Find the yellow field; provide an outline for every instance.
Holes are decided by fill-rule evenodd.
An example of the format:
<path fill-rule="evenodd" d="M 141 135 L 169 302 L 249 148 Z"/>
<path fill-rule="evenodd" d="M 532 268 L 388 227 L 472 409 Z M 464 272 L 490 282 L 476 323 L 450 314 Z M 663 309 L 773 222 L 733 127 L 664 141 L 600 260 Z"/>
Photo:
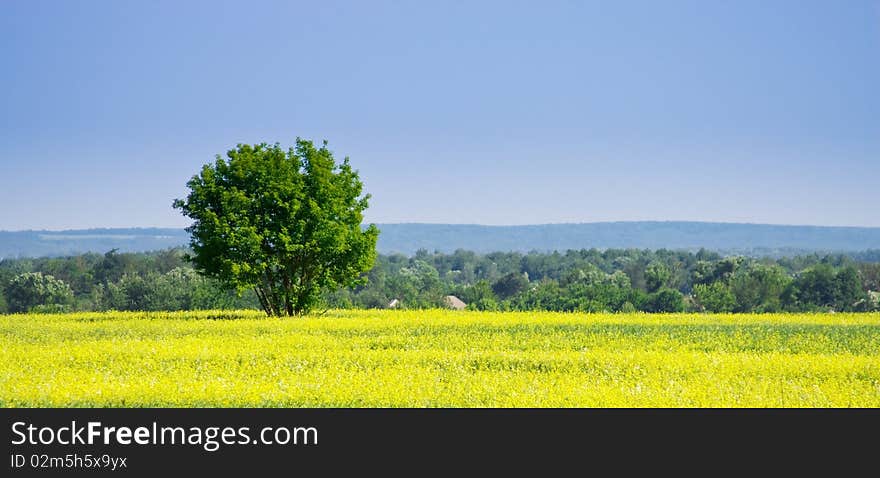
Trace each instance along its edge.
<path fill-rule="evenodd" d="M 100 313 L 0 316 L 0 405 L 7 407 L 33 406 L 166 407 L 658 407 L 880 407 L 880 314 L 786 315 L 688 315 L 513 313 L 432 311 L 332 311 L 322 316 L 304 319 L 268 319 L 256 312 Z"/>

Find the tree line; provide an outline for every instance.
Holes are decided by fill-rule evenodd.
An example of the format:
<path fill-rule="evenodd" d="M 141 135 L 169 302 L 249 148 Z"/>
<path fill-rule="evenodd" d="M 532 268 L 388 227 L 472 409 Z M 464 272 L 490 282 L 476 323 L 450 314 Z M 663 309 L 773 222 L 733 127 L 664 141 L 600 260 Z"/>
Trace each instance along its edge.
<path fill-rule="evenodd" d="M 445 295 L 454 295 L 476 310 L 530 310 L 608 312 L 681 312 L 877 311 L 880 286 L 880 263 L 859 261 L 847 255 L 815 254 L 775 259 L 733 256 L 727 257 L 705 250 L 694 252 L 667 250 L 591 249 L 549 253 L 500 252 L 483 254 L 460 250 L 450 254 L 420 250 L 414 255 L 379 255 L 374 266 L 362 277 L 362 284 L 325 293 L 321 298 L 322 308 L 386 308 L 396 299 L 396 306 L 407 308 L 443 307 Z M 260 300 L 252 290 L 229 291 L 217 280 L 198 275 L 187 260 L 183 249 L 171 249 L 149 253 L 93 253 L 61 258 L 9 259 L 0 261 L 0 313 L 123 310 L 175 310 L 261 308 Z"/>

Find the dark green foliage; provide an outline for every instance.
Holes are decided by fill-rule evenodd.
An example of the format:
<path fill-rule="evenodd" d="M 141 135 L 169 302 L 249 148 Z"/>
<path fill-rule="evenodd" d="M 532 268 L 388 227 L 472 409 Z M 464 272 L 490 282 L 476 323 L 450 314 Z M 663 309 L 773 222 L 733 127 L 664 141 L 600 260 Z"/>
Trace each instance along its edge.
<path fill-rule="evenodd" d="M 835 300 L 834 305 L 837 310 L 853 311 L 859 308 L 860 304 L 866 300 L 867 294 L 862 290 L 860 281 L 857 270 L 853 266 L 848 266 L 838 271 L 835 276 L 834 281 Z"/>
<path fill-rule="evenodd" d="M 108 301 L 112 309 L 123 310 L 151 310 L 150 298 L 152 294 L 153 283 L 145 277 L 134 274 L 126 274 L 121 277 L 118 282 L 109 284 L 107 291 Z"/>
<path fill-rule="evenodd" d="M 781 310 L 780 296 L 792 280 L 780 266 L 756 263 L 747 268 L 742 268 L 735 272 L 730 282 L 730 288 L 736 300 L 735 312 L 777 312 Z"/>
<path fill-rule="evenodd" d="M 819 307 L 832 307 L 835 301 L 835 273 L 833 268 L 826 264 L 820 264 L 803 272 L 794 282 L 794 289 L 796 291 L 797 302 L 804 306 L 811 305 Z"/>
<path fill-rule="evenodd" d="M 94 279 L 99 283 L 105 284 L 118 281 L 126 274 L 131 274 L 137 272 L 133 254 L 119 254 L 115 248 L 106 253 L 101 261 L 96 264 L 93 269 Z"/>
<path fill-rule="evenodd" d="M 672 275 L 668 267 L 664 264 L 660 262 L 654 262 L 649 265 L 645 271 L 645 276 L 647 291 L 650 292 L 655 292 L 662 288 L 667 287 Z"/>
<path fill-rule="evenodd" d="M 861 277 L 863 290 L 870 291 L 880 291 L 880 264 L 874 263 L 861 263 L 857 265 L 860 278 Z"/>
<path fill-rule="evenodd" d="M 251 294 L 240 297 L 224 289 L 215 280 L 198 275 L 192 268 L 179 267 L 162 274 L 155 272 L 150 272 L 143 276 L 135 274 L 126 274 L 118 281 L 107 285 L 100 300 L 108 309 L 123 310 L 143 310 L 147 311 L 170 310 L 226 309 L 245 307 L 252 308 L 257 305 L 256 297 Z"/>
<path fill-rule="evenodd" d="M 644 310 L 648 312 L 661 313 L 667 313 L 680 312 L 684 311 L 684 298 L 680 291 L 664 288 L 648 296 Z"/>
<path fill-rule="evenodd" d="M 871 308 L 873 304 L 866 290 L 862 289 L 862 282 L 856 267 L 850 266 L 837 270 L 827 263 L 821 263 L 802 272 L 785 290 L 782 297 L 783 304 L 790 310 L 822 310 L 829 309 L 839 311 L 850 311 L 867 310 Z"/>
<path fill-rule="evenodd" d="M 4 287 L 4 295 L 6 299 L 8 311 L 14 313 L 27 312 L 37 307 L 46 306 L 51 306 L 51 311 L 57 311 L 62 310 L 73 303 L 73 292 L 67 284 L 49 275 L 45 275 L 40 272 L 26 272 L 12 278 Z"/>
<path fill-rule="evenodd" d="M 724 313 L 731 312 L 736 308 L 736 298 L 728 285 L 718 280 L 718 282 L 704 283 L 698 284 L 694 286 L 693 293 L 694 299 L 700 310 L 708 312 Z"/>
<path fill-rule="evenodd" d="M 716 282 L 720 282 L 724 284 L 728 284 L 736 272 L 745 261 L 745 257 L 735 256 L 726 258 L 716 261 L 710 261 L 702 260 L 698 262 L 694 268 L 693 275 L 693 284 L 710 284 Z"/>
<path fill-rule="evenodd" d="M 867 291 L 875 290 L 877 268 L 872 264 L 854 263 L 845 257 L 812 255 L 773 261 L 742 258 L 722 258 L 703 251 L 694 254 L 681 251 L 608 250 L 602 251 L 592 249 L 550 254 L 493 253 L 484 255 L 462 250 L 449 254 L 421 251 L 415 258 L 399 254 L 381 255 L 365 276 L 366 281 L 352 289 L 344 288 L 326 291 L 321 297 L 327 307 L 385 308 L 396 298 L 398 308 L 442 307 L 445 294 L 461 298 L 474 310 L 534 310 L 616 312 L 680 310 L 677 293 L 685 295 L 680 305 L 688 310 L 714 312 L 824 311 L 878 310 L 878 295 L 871 297 Z M 65 258 L 0 260 L 0 291 L 16 276 L 29 272 L 48 273 L 72 286 L 76 304 L 61 306 L 78 310 L 163 310 L 261 308 L 259 301 L 252 289 L 240 295 L 221 286 L 218 281 L 195 273 L 191 265 L 183 261 L 183 250 L 168 250 L 145 254 L 90 254 Z M 647 294 L 644 273 L 652 263 L 669 271 L 667 286 Z M 50 310 L 54 304 L 39 304 L 43 310 Z"/>
<path fill-rule="evenodd" d="M 362 195 L 362 185 L 356 171 L 351 168 L 347 157 L 338 165 L 325 143 L 319 148 L 309 141 L 297 139 L 295 146 L 286 151 L 277 144 L 241 145 L 227 153 L 227 160 L 219 157 L 188 182 L 190 193 L 185 200 L 176 200 L 173 205 L 194 221 L 188 230 L 191 234 L 192 262 L 198 271 L 237 291 L 253 289 L 268 315 L 301 315 L 309 312 L 326 292 L 358 284 L 360 276 L 372 267 L 376 257 L 375 246 L 379 231 L 374 225 L 362 230 L 363 211 L 368 207 L 369 195 Z"/>
<path fill-rule="evenodd" d="M 54 271 L 53 277 L 65 283 L 72 283 L 73 302 L 60 304 L 62 309 L 89 310 L 175 310 L 253 308 L 259 307 L 256 296 L 249 292 L 240 297 L 236 294 L 223 289 L 215 280 L 205 278 L 199 275 L 183 260 L 184 251 L 177 249 L 145 253 L 119 253 L 112 251 L 105 255 L 91 254 L 62 258 L 8 260 L 0 261 L 0 292 L 15 276 L 28 272 L 39 272 L 46 275 Z M 56 310 L 58 306 L 48 301 L 29 308 L 37 307 L 42 311 Z"/>
<path fill-rule="evenodd" d="M 527 291 L 518 297 L 513 303 L 515 308 L 521 310 L 550 310 L 554 311 L 575 310 L 566 304 L 564 297 L 564 289 L 560 288 L 559 283 L 551 279 L 545 279 L 532 285 Z"/>
<path fill-rule="evenodd" d="M 529 285 L 529 280 L 526 273 L 511 272 L 505 275 L 492 284 L 492 290 L 497 297 L 503 300 L 505 300 L 518 294 L 527 289 Z"/>
<path fill-rule="evenodd" d="M 492 288 L 486 280 L 480 280 L 470 286 L 464 287 L 457 296 L 466 303 L 471 310 L 496 310 L 500 307 Z"/>

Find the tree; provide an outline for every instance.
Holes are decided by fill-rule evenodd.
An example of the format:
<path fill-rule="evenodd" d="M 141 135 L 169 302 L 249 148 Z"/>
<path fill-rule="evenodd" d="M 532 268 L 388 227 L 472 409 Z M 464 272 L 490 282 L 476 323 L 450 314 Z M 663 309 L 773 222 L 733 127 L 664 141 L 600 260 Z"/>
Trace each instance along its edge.
<path fill-rule="evenodd" d="M 119 254 L 117 249 L 110 249 L 104 256 L 94 267 L 93 276 L 98 283 L 106 284 L 120 280 L 123 275 L 135 272 L 135 260 L 133 254 Z"/>
<path fill-rule="evenodd" d="M 134 273 L 125 273 L 118 281 L 107 284 L 107 301 L 109 306 L 113 309 L 131 311 L 138 311 L 155 310 L 151 305 L 155 287 L 155 280 L 159 277 L 155 273 L 146 278 Z"/>
<path fill-rule="evenodd" d="M 745 261 L 744 257 L 735 256 L 725 258 L 716 262 L 712 262 L 701 260 L 695 264 L 693 272 L 693 284 L 709 284 L 720 281 L 724 284 L 728 284 L 733 275 Z"/>
<path fill-rule="evenodd" d="M 819 310 L 829 308 L 840 311 L 852 311 L 870 308 L 870 296 L 862 288 L 862 282 L 856 269 L 852 266 L 848 266 L 836 271 L 828 264 L 820 263 L 804 271 L 786 288 L 782 298 L 787 308 L 794 310 Z"/>
<path fill-rule="evenodd" d="M 862 288 L 862 283 L 857 270 L 853 266 L 848 266 L 838 271 L 834 279 L 834 306 L 836 310 L 847 311 L 853 311 L 860 307 L 866 307 L 870 300 L 867 293 Z"/>
<path fill-rule="evenodd" d="M 460 298 L 467 304 L 469 309 L 474 310 L 484 310 L 492 311 L 498 309 L 498 303 L 492 288 L 486 280 L 481 280 L 468 287 L 464 288 L 461 292 Z"/>
<path fill-rule="evenodd" d="M 225 286 L 240 292 L 253 287 L 264 311 L 271 316 L 307 314 L 315 305 L 323 292 L 341 287 L 352 287 L 361 282 L 361 275 L 372 267 L 376 257 L 375 246 L 379 231 L 374 224 L 362 229 L 363 212 L 368 206 L 369 195 L 362 195 L 362 184 L 347 157 L 338 165 L 325 141 L 319 149 L 312 142 L 297 138 L 295 146 L 285 151 L 277 144 L 240 145 L 228 152 L 226 160 L 219 156 L 188 182 L 190 192 L 186 199 L 174 201 L 174 206 L 194 221 L 190 228 L 192 254 L 189 258 L 197 271 L 217 279 Z"/>
<path fill-rule="evenodd" d="M 400 268 L 397 274 L 386 281 L 387 291 L 385 305 L 392 299 L 397 299 L 402 302 L 405 307 L 410 308 L 437 307 L 443 304 L 443 285 L 440 279 L 438 271 L 429 263 L 421 259 L 412 259 L 408 266 Z"/>
<path fill-rule="evenodd" d="M 699 307 L 708 312 L 725 313 L 732 312 L 736 305 L 736 299 L 730 288 L 721 281 L 717 281 L 709 284 L 696 284 L 693 289 L 694 297 Z"/>
<path fill-rule="evenodd" d="M 813 267 L 805 270 L 793 281 L 783 294 L 783 301 L 790 309 L 801 310 L 809 310 L 833 307 L 835 300 L 835 273 L 832 267 L 826 264 L 818 264 Z"/>
<path fill-rule="evenodd" d="M 696 263 L 692 272 L 692 281 L 694 285 L 703 285 L 710 284 L 716 281 L 716 267 L 715 263 L 709 261 L 701 260 Z"/>
<path fill-rule="evenodd" d="M 13 277 L 5 288 L 5 295 L 9 312 L 15 313 L 26 312 L 38 306 L 46 306 L 50 308 L 61 308 L 73 304 L 73 292 L 67 284 L 49 275 L 44 275 L 39 272 L 28 272 Z"/>
<path fill-rule="evenodd" d="M 648 292 L 655 292 L 665 287 L 669 281 L 672 275 L 668 267 L 664 264 L 660 262 L 653 262 L 645 269 L 645 279 Z"/>
<path fill-rule="evenodd" d="M 529 289 L 515 298 L 514 303 L 515 308 L 521 310 L 543 310 L 558 311 L 563 310 L 563 306 L 561 297 L 562 293 L 558 283 L 554 280 L 550 279 L 545 279 L 531 285 Z"/>
<path fill-rule="evenodd" d="M 501 299 L 504 300 L 512 297 L 527 289 L 529 285 L 527 274 L 523 273 L 512 272 L 500 278 L 492 285 L 492 289 L 495 295 Z"/>
<path fill-rule="evenodd" d="M 741 268 L 734 273 L 730 283 L 730 288 L 736 299 L 736 312 L 778 312 L 781 308 L 780 298 L 791 280 L 782 268 L 775 265 L 755 264 L 748 268 Z"/>
<path fill-rule="evenodd" d="M 663 288 L 649 295 L 646 305 L 647 312 L 661 313 L 682 312 L 684 309 L 684 303 L 683 296 L 679 291 L 667 288 Z"/>
<path fill-rule="evenodd" d="M 880 291 L 880 264 L 876 263 L 862 263 L 858 265 L 858 271 L 862 281 L 862 288 L 867 291 Z"/>

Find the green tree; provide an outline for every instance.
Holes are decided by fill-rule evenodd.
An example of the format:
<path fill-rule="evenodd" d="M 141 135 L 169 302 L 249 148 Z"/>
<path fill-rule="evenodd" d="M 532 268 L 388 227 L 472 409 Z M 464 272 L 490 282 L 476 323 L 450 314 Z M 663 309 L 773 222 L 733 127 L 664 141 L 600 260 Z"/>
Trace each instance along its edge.
<path fill-rule="evenodd" d="M 128 273 L 135 273 L 135 256 L 132 254 L 119 254 L 117 249 L 112 249 L 106 253 L 102 259 L 94 266 L 93 275 L 94 279 L 99 283 L 106 284 L 120 280 L 122 276 Z"/>
<path fill-rule="evenodd" d="M 269 316 L 306 314 L 315 306 L 323 292 L 341 287 L 352 287 L 361 282 L 361 275 L 372 267 L 376 256 L 375 246 L 379 231 L 374 224 L 362 229 L 363 212 L 368 206 L 369 195 L 362 195 L 362 184 L 347 157 L 338 165 L 325 141 L 321 148 L 308 141 L 297 138 L 295 146 L 286 151 L 277 144 L 240 145 L 228 152 L 226 160 L 218 156 L 213 164 L 208 164 L 188 182 L 190 192 L 185 200 L 177 199 L 173 205 L 194 222 L 188 229 L 191 234 L 192 262 L 196 270 L 240 292 L 252 287 L 263 309 Z"/>
<path fill-rule="evenodd" d="M 670 269 L 664 264 L 660 262 L 653 262 L 645 269 L 645 279 L 648 292 L 655 292 L 666 286 L 672 276 Z"/>
<path fill-rule="evenodd" d="M 701 309 L 710 312 L 723 313 L 732 312 L 736 305 L 736 299 L 729 287 L 722 282 L 719 281 L 708 284 L 698 284 L 694 286 L 693 291 L 695 300 Z"/>
<path fill-rule="evenodd" d="M 780 298 L 791 280 L 782 268 L 776 265 L 754 264 L 747 269 L 741 268 L 735 272 L 730 282 L 730 288 L 736 299 L 735 312 L 778 312 L 781 308 Z"/>
<path fill-rule="evenodd" d="M 442 305 L 443 285 L 440 279 L 438 271 L 429 263 L 421 259 L 413 259 L 410 265 L 399 270 L 399 274 L 396 280 L 389 281 L 391 296 L 404 302 L 405 307 L 429 307 Z"/>
<path fill-rule="evenodd" d="M 628 289 L 632 288 L 630 278 L 624 272 L 620 271 L 616 271 L 608 276 L 608 282 L 612 285 L 619 288 L 624 289 Z"/>
<path fill-rule="evenodd" d="M 527 289 L 530 284 L 526 273 L 512 272 L 503 276 L 492 285 L 492 290 L 497 297 L 503 300 L 508 299 Z"/>
<path fill-rule="evenodd" d="M 15 313 L 26 312 L 38 306 L 47 306 L 51 308 L 61 308 L 73 304 L 73 292 L 67 284 L 49 275 L 44 275 L 40 272 L 29 272 L 14 276 L 6 286 L 4 291 L 9 312 Z"/>
<path fill-rule="evenodd" d="M 151 307 L 155 289 L 155 282 L 158 278 L 158 274 L 149 274 L 148 278 L 132 273 L 126 273 L 117 281 L 108 284 L 106 298 L 109 308 L 118 310 L 133 311 L 138 311 L 155 310 Z"/>
<path fill-rule="evenodd" d="M 553 280 L 543 280 L 532 284 L 529 289 L 515 298 L 513 302 L 514 307 L 519 310 L 543 310 L 558 311 L 563 310 L 563 306 L 561 298 L 562 291 L 557 281 Z"/>
<path fill-rule="evenodd" d="M 716 268 L 715 264 L 709 261 L 701 260 L 696 263 L 692 272 L 692 281 L 694 285 L 701 285 L 710 284 L 716 280 L 715 274 Z"/>
<path fill-rule="evenodd" d="M 498 309 L 498 303 L 492 288 L 486 280 L 481 280 L 462 290 L 460 297 L 464 302 L 468 304 L 468 308 L 474 310 L 485 310 L 492 311 Z"/>
<path fill-rule="evenodd" d="M 648 312 L 662 313 L 681 312 L 684 310 L 684 300 L 683 296 L 679 291 L 667 288 L 663 288 L 654 293 L 650 294 L 645 304 Z"/>
<path fill-rule="evenodd" d="M 880 291 L 880 263 L 863 263 L 858 265 L 858 271 L 862 281 L 862 288 L 867 291 Z"/>
<path fill-rule="evenodd" d="M 863 288 L 863 284 L 858 272 L 853 266 L 848 266 L 836 271 L 830 264 L 820 263 L 802 272 L 786 289 L 783 294 L 783 302 L 789 310 L 814 310 L 831 309 L 842 311 L 864 310 L 871 308 L 871 298 Z"/>
<path fill-rule="evenodd" d="M 847 311 L 853 311 L 860 309 L 867 308 L 870 302 L 867 292 L 862 289 L 862 282 L 856 269 L 852 266 L 848 266 L 838 271 L 835 276 L 834 281 L 834 306 L 836 310 Z"/>
<path fill-rule="evenodd" d="M 783 302 L 788 308 L 796 310 L 812 310 L 833 307 L 835 300 L 835 271 L 829 264 L 818 264 L 801 272 L 783 294 Z"/>

